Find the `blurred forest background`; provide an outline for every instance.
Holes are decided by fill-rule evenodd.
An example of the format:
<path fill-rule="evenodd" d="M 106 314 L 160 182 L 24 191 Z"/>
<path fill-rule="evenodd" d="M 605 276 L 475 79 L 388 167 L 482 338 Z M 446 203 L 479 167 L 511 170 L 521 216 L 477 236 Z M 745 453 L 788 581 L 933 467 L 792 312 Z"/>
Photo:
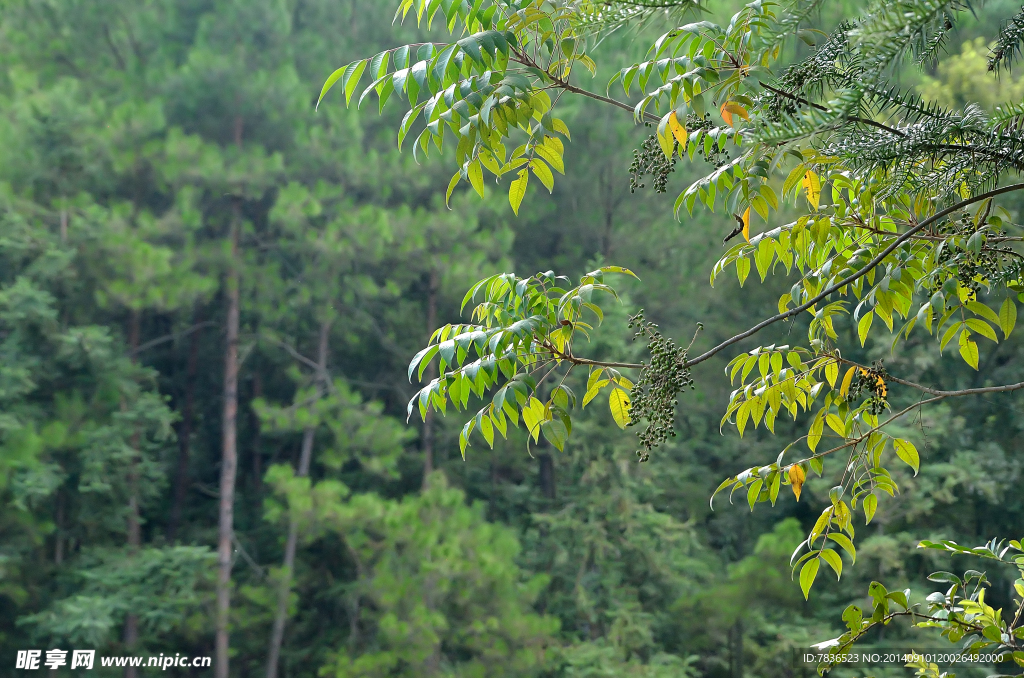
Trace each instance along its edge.
<path fill-rule="evenodd" d="M 731 355 L 701 365 L 678 410 L 678 436 L 644 464 L 635 463 L 635 438 L 600 411 L 583 420 L 563 454 L 544 446 L 527 454 L 525 436 L 458 454 L 456 417 L 405 424 L 408 361 L 437 325 L 458 320 L 461 297 L 472 282 L 493 272 L 552 270 L 575 277 L 603 262 L 628 266 L 640 276 L 620 305 L 606 304 L 607 319 L 587 355 L 641 358 L 624 320 L 639 308 L 682 342 L 703 322 L 701 344 L 730 335 L 774 308 L 775 290 L 707 281 L 732 219 L 701 214 L 675 223 L 670 200 L 702 169 L 679 165 L 666 195 L 628 187 L 632 152 L 651 134 L 622 111 L 589 101 L 569 102 L 567 176 L 551 195 L 531 189 L 517 219 L 500 189 L 481 200 L 457 190 L 451 211 L 442 203 L 452 164 L 435 153 L 418 169 L 410 152 L 399 154 L 393 133 L 399 112 L 348 111 L 335 90 L 316 113 L 313 104 L 326 76 L 340 64 L 422 38 L 413 27 L 392 26 L 393 3 L 380 0 L 9 0 L 0 14 L 0 563 L 0 675 L 13 675 L 16 649 L 95 648 L 102 654 L 212 654 L 229 269 L 240 279 L 238 452 L 231 629 L 231 675 L 265 676 L 281 598 L 280 676 L 774 677 L 814 675 L 795 653 L 839 632 L 841 610 L 874 579 L 930 591 L 923 575 L 951 564 L 914 548 L 919 539 L 951 538 L 966 544 L 1018 534 L 1024 523 L 1020 399 L 1003 395 L 941 404 L 906 434 L 923 450 L 923 472 L 898 478 L 903 493 L 881 507 L 842 583 L 822 581 L 808 604 L 790 578 L 788 557 L 826 501 L 827 489 L 810 480 L 799 503 L 787 495 L 775 510 L 707 499 L 724 476 L 778 455 L 777 442 L 758 430 L 743 438 L 717 430 L 730 387 L 721 370 Z M 1020 74 L 985 74 L 986 41 L 1017 7 L 995 0 L 926 74 L 908 70 L 905 85 L 950 107 L 1024 97 Z M 998 370 L 1002 382 L 1024 380 L 1020 338 L 1001 343 L 978 374 L 953 357 L 937 360 L 925 349 L 889 356 L 888 342 L 873 343 L 858 358 L 902 364 L 900 374 L 939 385 L 977 381 Z M 601 92 L 614 69 L 641 59 L 651 36 L 622 33 L 609 38 L 599 52 L 604 70 L 586 87 Z M 940 647 L 920 632 L 892 627 L 879 647 Z M 839 2 L 827 5 L 826 28 L 854 9 Z M 293 576 L 285 577 L 289 535 L 295 544 Z M 725 18 L 739 5 L 729 0 L 709 10 Z M 908 674 L 894 665 L 874 675 Z"/>

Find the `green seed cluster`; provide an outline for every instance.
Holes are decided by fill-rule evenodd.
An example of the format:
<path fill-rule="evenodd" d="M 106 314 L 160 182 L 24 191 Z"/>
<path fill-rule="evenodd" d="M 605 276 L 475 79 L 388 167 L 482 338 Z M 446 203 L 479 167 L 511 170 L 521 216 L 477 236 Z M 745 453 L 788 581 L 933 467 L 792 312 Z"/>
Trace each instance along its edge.
<path fill-rule="evenodd" d="M 676 346 L 674 341 L 663 336 L 655 323 L 646 322 L 642 308 L 635 316 L 630 317 L 629 328 L 637 328 L 633 339 L 647 338 L 651 358 L 649 363 L 643 363 L 639 379 L 633 388 L 630 406 L 630 426 L 636 425 L 642 418 L 647 420 L 646 430 L 636 433 L 641 445 L 636 453 L 641 462 L 646 462 L 652 449 L 664 442 L 667 438 L 676 436 L 674 422 L 678 393 L 686 387 L 694 388 L 690 372 L 686 366 L 686 349 Z"/>
<path fill-rule="evenodd" d="M 674 171 L 678 157 L 679 144 L 673 139 L 673 149 L 671 158 L 666 158 L 656 136 L 651 134 L 641 145 L 639 149 L 633 150 L 633 161 L 629 168 L 631 193 L 646 186 L 642 181 L 647 174 L 653 177 L 655 193 L 666 193 L 669 175 Z M 728 152 L 719 150 L 717 144 L 711 144 L 707 153 L 702 144 L 697 146 L 697 153 L 707 162 L 719 168 L 729 161 Z M 710 115 L 705 113 L 702 117 L 690 112 L 685 119 L 684 126 L 688 133 L 715 127 Z M 646 127 L 652 127 L 651 123 L 645 123 Z"/>
<path fill-rule="evenodd" d="M 633 161 L 629 168 L 630 176 L 630 190 L 632 194 L 639 188 L 644 188 L 643 177 L 650 174 L 653 178 L 655 193 L 666 193 L 668 177 L 674 171 L 677 160 L 675 149 L 671 158 L 666 158 L 655 136 L 651 135 L 642 144 L 640 148 L 633 151 Z M 674 144 L 674 149 L 679 145 Z"/>
<path fill-rule="evenodd" d="M 989 229 L 984 234 L 980 234 L 972 216 L 965 211 L 956 219 L 950 219 L 939 228 L 940 235 L 959 237 L 963 245 L 959 248 L 946 246 L 940 248 L 936 261 L 942 268 L 949 269 L 956 268 L 955 274 L 950 274 L 947 278 L 955 278 L 962 287 L 971 290 L 971 296 L 976 299 L 982 285 L 978 280 L 983 279 L 997 284 L 1019 279 L 1023 267 L 1019 257 L 1011 248 L 988 241 L 992 238 L 1007 235 L 1004 231 Z M 978 238 L 978 243 L 973 249 L 970 245 L 973 237 Z M 941 288 L 940 281 L 936 281 L 933 293 Z"/>

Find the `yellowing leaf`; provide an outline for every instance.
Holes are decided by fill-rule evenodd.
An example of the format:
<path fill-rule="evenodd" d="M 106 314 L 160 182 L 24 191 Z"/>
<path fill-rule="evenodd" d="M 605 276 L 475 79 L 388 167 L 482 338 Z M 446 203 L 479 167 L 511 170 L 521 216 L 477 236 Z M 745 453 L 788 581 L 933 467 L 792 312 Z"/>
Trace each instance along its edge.
<path fill-rule="evenodd" d="M 525 168 L 518 172 L 518 178 L 512 181 L 509 190 L 509 198 L 510 204 L 515 214 L 518 215 L 518 210 L 525 195 L 528 183 L 529 172 Z"/>
<path fill-rule="evenodd" d="M 802 467 L 798 464 L 793 464 L 788 470 L 787 475 L 790 482 L 797 501 L 801 500 L 800 499 L 803 485 L 806 479 L 806 474 Z"/>
<path fill-rule="evenodd" d="M 738 115 L 745 120 L 749 120 L 749 115 L 745 108 L 736 102 L 730 101 L 724 104 L 721 108 L 723 117 L 730 126 L 733 126 L 731 115 L 727 120 L 726 116 L 727 114 L 733 114 Z"/>
<path fill-rule="evenodd" d="M 720 112 L 723 119 L 726 123 L 728 125 L 731 127 L 733 126 L 732 117 L 732 112 L 727 109 L 727 103 L 720 106 Z"/>
<path fill-rule="evenodd" d="M 961 333 L 959 340 L 959 350 L 960 354 L 967 364 L 978 371 L 979 361 L 979 350 L 976 343 L 969 338 L 970 334 L 966 330 Z"/>
<path fill-rule="evenodd" d="M 821 187 L 819 177 L 815 172 L 808 170 L 804 175 L 802 183 L 807 198 L 814 210 L 818 210 L 820 199 Z"/>
<path fill-rule="evenodd" d="M 688 134 L 684 126 L 679 122 L 675 110 L 670 114 L 668 125 L 671 132 L 679 144 L 682 151 L 685 151 L 688 143 Z"/>
<path fill-rule="evenodd" d="M 839 366 L 837 361 L 831 359 L 825 367 L 825 376 L 830 386 L 834 387 L 839 374 Z"/>
<path fill-rule="evenodd" d="M 746 241 L 749 242 L 750 210 L 749 206 L 745 211 L 742 218 L 743 226 L 742 230 L 742 234 Z"/>
<path fill-rule="evenodd" d="M 845 436 L 845 422 L 837 415 L 833 413 L 829 413 L 826 417 L 826 422 L 831 429 L 841 436 Z"/>
<path fill-rule="evenodd" d="M 620 388 L 613 388 L 609 395 L 609 406 L 614 421 L 623 431 L 630 422 L 629 409 L 629 401 L 627 392 Z"/>

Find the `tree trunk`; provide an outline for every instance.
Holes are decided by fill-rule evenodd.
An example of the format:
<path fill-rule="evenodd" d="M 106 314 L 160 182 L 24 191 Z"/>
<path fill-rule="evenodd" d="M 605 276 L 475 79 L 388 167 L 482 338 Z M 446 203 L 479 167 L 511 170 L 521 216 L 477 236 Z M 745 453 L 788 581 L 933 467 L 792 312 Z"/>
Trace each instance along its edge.
<path fill-rule="evenodd" d="M 255 412 L 250 408 L 253 425 L 252 462 L 253 485 L 256 491 L 258 505 L 260 502 L 263 489 L 262 478 L 261 428 L 259 418 Z M 259 370 L 254 370 L 253 379 L 253 398 L 254 400 L 262 397 L 262 378 Z"/>
<path fill-rule="evenodd" d="M 276 678 L 287 615 L 287 608 L 297 547 L 298 529 L 297 522 L 294 517 L 290 519 L 281 578 L 279 585 L 277 605 L 274 620 L 267 663 L 267 678 Z M 326 372 L 330 321 L 326 320 L 321 323 L 317 358 L 318 372 L 315 376 L 314 386 L 315 392 L 314 405 L 322 397 L 326 383 Z M 304 430 L 300 456 L 297 472 L 297 477 L 305 477 L 309 475 L 316 425 L 309 425 Z"/>
<path fill-rule="evenodd" d="M 238 245 L 241 216 L 240 207 L 236 199 L 231 225 L 230 244 L 231 258 L 226 282 L 227 300 L 225 363 L 223 395 L 222 434 L 222 454 L 219 499 L 218 576 L 216 590 L 216 615 L 215 678 L 228 678 L 229 624 L 233 526 L 233 511 L 237 458 L 238 364 L 238 344 L 240 305 L 240 284 L 238 266 Z"/>
<path fill-rule="evenodd" d="M 63 561 L 64 553 L 64 539 L 63 535 L 64 519 L 64 494 L 59 488 L 55 494 L 56 511 L 55 520 L 55 528 L 54 561 L 56 566 L 61 566 Z"/>
<path fill-rule="evenodd" d="M 230 256 L 226 279 L 227 303 L 222 425 L 222 453 L 219 498 L 218 552 L 218 572 L 216 595 L 215 678 L 228 678 L 229 666 L 229 629 L 232 558 L 234 490 L 237 472 L 237 422 L 238 400 L 238 350 L 240 315 L 240 278 L 239 245 L 241 225 L 241 196 L 233 198 L 229 238 Z M 237 115 L 234 121 L 234 140 L 237 147 L 242 149 L 243 119 Z"/>
<path fill-rule="evenodd" d="M 553 458 L 551 454 L 547 453 L 538 454 L 539 468 L 539 481 L 543 496 L 547 499 L 556 499 L 556 484 L 554 470 Z"/>
<path fill-rule="evenodd" d="M 428 409 L 423 424 L 422 438 L 424 455 L 423 488 L 426 489 L 429 476 L 434 469 L 434 429 L 433 412 Z M 435 270 L 431 270 L 429 277 L 427 303 L 427 336 L 428 340 L 436 328 L 437 318 L 437 297 L 439 285 L 439 276 Z M 434 378 L 436 374 L 434 365 L 431 361 L 424 372 L 427 383 Z"/>
<path fill-rule="evenodd" d="M 186 374 L 185 395 L 182 411 L 182 423 L 179 433 L 179 447 L 172 508 L 167 530 L 167 541 L 173 543 L 179 526 L 188 488 L 188 470 L 193 422 L 195 387 L 198 365 L 199 340 L 201 329 L 197 329 L 191 336 Z"/>
<path fill-rule="evenodd" d="M 132 436 L 131 446 L 133 453 L 128 472 L 129 498 L 129 507 L 127 522 L 127 542 L 130 557 L 135 556 L 141 546 L 141 525 L 139 497 L 138 461 L 137 457 L 140 445 L 140 435 L 137 427 Z M 141 329 L 141 311 L 135 308 L 132 312 L 129 336 L 130 354 L 132 363 L 136 363 Z M 125 649 L 129 652 L 138 642 L 138 616 L 131 612 L 125 618 L 123 638 Z M 125 667 L 124 678 L 137 678 L 138 674 L 137 667 Z"/>

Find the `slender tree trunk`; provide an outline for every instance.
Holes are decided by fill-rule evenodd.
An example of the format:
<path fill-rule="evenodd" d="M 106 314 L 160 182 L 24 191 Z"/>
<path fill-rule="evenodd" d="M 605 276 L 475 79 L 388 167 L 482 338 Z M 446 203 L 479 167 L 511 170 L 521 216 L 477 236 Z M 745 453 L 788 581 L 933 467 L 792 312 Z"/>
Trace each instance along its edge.
<path fill-rule="evenodd" d="M 236 202 L 232 219 L 230 236 L 231 260 L 226 282 L 227 294 L 226 336 L 222 424 L 222 454 L 219 499 L 218 573 L 216 592 L 216 621 L 215 678 L 228 678 L 230 588 L 231 584 L 234 494 L 237 466 L 237 452 L 238 366 L 238 340 L 240 308 L 240 284 L 237 258 L 240 223 L 240 208 Z"/>
<path fill-rule="evenodd" d="M 258 417 L 254 411 L 250 410 L 253 423 L 252 464 L 253 482 L 257 495 L 257 503 L 261 502 L 262 488 L 262 463 L 260 426 L 260 422 Z M 253 379 L 253 398 L 256 399 L 262 397 L 262 378 L 259 370 L 254 370 Z"/>
<path fill-rule="evenodd" d="M 64 538 L 63 534 L 64 518 L 64 493 L 59 489 L 55 494 L 56 511 L 55 520 L 55 531 L 54 560 L 56 567 L 62 565 L 64 553 Z"/>
<path fill-rule="evenodd" d="M 179 446 L 172 508 L 167 530 L 167 541 L 171 543 L 175 540 L 186 498 L 189 480 L 188 471 L 194 411 L 195 382 L 197 377 L 199 344 L 201 328 L 191 334 L 186 374 L 185 395 L 182 410 L 182 423 L 179 433 Z"/>
<path fill-rule="evenodd" d="M 426 489 L 429 477 L 434 469 L 434 427 L 433 412 L 428 409 L 423 424 L 422 438 L 424 455 L 423 488 Z M 427 334 L 428 340 L 436 328 L 437 318 L 437 296 L 439 289 L 439 277 L 436 270 L 431 270 L 429 277 L 427 303 Z M 430 363 L 425 371 L 425 376 L 428 383 L 436 374 L 434 364 Z"/>
<path fill-rule="evenodd" d="M 550 453 L 546 452 L 538 455 L 539 469 L 539 481 L 543 496 L 547 499 L 556 499 L 556 485 L 554 469 L 553 458 Z"/>
<path fill-rule="evenodd" d="M 289 528 L 286 542 L 281 582 L 279 584 L 278 597 L 267 662 L 267 678 L 276 678 L 285 625 L 287 617 L 287 607 L 297 546 L 298 530 L 298 523 L 293 517 L 289 523 Z M 321 323 L 317 357 L 318 373 L 315 377 L 315 404 L 322 397 L 325 385 L 330 321 L 326 320 Z M 300 456 L 297 472 L 297 477 L 305 477 L 309 475 L 316 425 L 309 425 L 304 430 Z"/>
<path fill-rule="evenodd" d="M 133 453 L 128 472 L 129 498 L 129 508 L 127 522 L 127 542 L 129 549 L 129 557 L 134 557 L 141 546 L 141 524 L 139 499 L 138 456 L 140 444 L 140 435 L 137 427 L 132 436 L 131 446 Z M 141 311 L 135 308 L 132 312 L 129 336 L 130 354 L 132 363 L 136 363 L 141 329 Z M 138 616 L 133 612 L 129 612 L 125 619 L 123 638 L 125 649 L 130 651 L 138 642 Z M 138 674 L 136 667 L 125 667 L 124 678 L 137 678 Z"/>
<path fill-rule="evenodd" d="M 68 233 L 68 212 L 66 208 L 62 208 L 60 212 L 60 238 L 61 244 L 66 244 Z"/>
<path fill-rule="evenodd" d="M 238 350 L 240 315 L 240 264 L 238 255 L 241 224 L 241 198 L 233 198 L 229 239 L 230 257 L 226 282 L 227 310 L 222 425 L 222 453 L 219 498 L 218 551 L 218 570 L 216 597 L 215 678 L 228 678 L 229 666 L 229 629 L 232 557 L 234 492 L 237 472 L 237 422 L 238 400 Z M 242 148 L 243 119 L 237 115 L 234 122 L 234 134 L 236 146 Z"/>

